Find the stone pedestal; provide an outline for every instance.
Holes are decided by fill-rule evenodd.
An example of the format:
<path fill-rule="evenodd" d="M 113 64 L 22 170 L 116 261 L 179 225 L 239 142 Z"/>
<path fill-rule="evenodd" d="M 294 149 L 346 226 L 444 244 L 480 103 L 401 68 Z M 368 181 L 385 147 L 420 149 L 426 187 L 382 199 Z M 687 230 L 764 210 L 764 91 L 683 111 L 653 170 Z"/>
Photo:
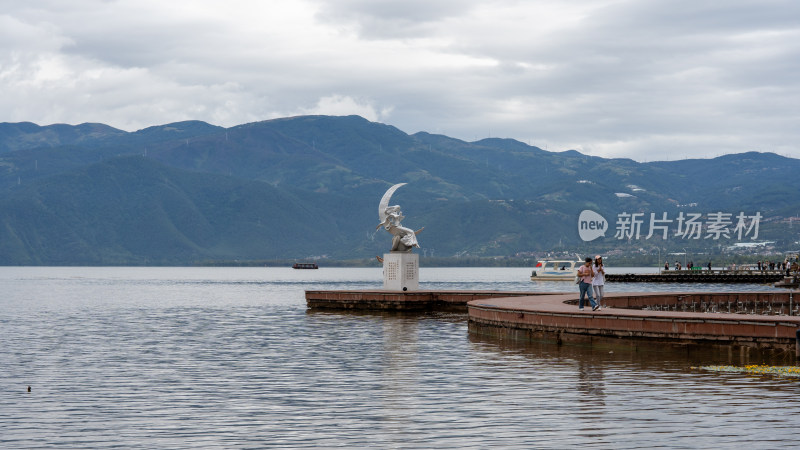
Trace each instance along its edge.
<path fill-rule="evenodd" d="M 383 288 L 387 290 L 414 291 L 419 289 L 419 254 L 402 252 L 384 253 L 383 269 L 384 281 Z"/>

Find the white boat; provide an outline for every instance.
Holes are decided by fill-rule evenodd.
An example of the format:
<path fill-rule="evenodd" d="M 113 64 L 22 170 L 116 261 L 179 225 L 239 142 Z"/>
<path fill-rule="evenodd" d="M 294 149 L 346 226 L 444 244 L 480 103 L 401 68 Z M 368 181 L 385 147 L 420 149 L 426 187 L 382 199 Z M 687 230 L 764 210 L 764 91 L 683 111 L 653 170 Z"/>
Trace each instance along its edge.
<path fill-rule="evenodd" d="M 585 263 L 583 261 L 575 260 L 540 260 L 533 270 L 531 276 L 531 281 L 574 281 L 579 267 Z"/>

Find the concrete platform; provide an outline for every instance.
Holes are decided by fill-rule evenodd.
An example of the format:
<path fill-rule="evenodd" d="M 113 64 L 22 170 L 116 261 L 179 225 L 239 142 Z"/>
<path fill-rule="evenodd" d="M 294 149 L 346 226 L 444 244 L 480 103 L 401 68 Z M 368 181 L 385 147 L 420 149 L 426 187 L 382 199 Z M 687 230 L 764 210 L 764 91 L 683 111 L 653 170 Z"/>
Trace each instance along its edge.
<path fill-rule="evenodd" d="M 566 341 L 589 342 L 628 339 L 635 339 L 674 344 L 725 345 L 752 347 L 789 352 L 794 355 L 796 348 L 796 332 L 800 326 L 800 317 L 774 314 L 782 310 L 788 314 L 791 293 L 760 292 L 726 293 L 615 293 L 607 295 L 602 301 L 607 307 L 593 313 L 588 306 L 583 312 L 577 309 L 577 293 L 531 296 L 522 296 L 473 300 L 467 304 L 470 332 L 524 339 L 551 339 L 559 343 Z M 748 314 L 759 310 L 762 314 Z"/>
<path fill-rule="evenodd" d="M 466 306 L 469 301 L 481 299 L 516 297 L 520 296 L 533 297 L 540 295 L 552 295 L 553 293 L 516 292 L 500 291 L 445 291 L 423 290 L 414 291 L 360 290 L 322 290 L 318 291 L 305 291 L 307 306 L 312 309 L 380 310 L 415 311 L 446 310 L 455 310 L 466 311 Z"/>

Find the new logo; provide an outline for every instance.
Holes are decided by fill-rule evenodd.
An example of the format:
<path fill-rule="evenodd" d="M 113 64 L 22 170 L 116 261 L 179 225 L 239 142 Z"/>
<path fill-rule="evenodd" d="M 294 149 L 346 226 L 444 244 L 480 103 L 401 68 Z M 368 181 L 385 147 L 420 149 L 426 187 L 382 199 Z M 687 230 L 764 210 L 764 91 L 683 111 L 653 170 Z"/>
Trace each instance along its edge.
<path fill-rule="evenodd" d="M 586 242 L 591 241 L 599 237 L 604 236 L 608 228 L 608 223 L 604 217 L 594 211 L 588 210 L 583 210 L 580 214 L 578 222 L 578 231 L 581 239 Z"/>

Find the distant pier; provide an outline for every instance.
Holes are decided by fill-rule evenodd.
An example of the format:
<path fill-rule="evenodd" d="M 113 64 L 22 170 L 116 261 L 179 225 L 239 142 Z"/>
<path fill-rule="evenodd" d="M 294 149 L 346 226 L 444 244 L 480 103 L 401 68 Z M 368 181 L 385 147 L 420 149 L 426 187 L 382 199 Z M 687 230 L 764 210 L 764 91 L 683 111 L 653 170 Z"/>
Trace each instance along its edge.
<path fill-rule="evenodd" d="M 606 282 L 646 282 L 669 283 L 738 283 L 769 284 L 783 280 L 785 272 L 777 270 L 724 270 L 663 270 L 659 273 L 633 274 L 606 274 Z"/>

